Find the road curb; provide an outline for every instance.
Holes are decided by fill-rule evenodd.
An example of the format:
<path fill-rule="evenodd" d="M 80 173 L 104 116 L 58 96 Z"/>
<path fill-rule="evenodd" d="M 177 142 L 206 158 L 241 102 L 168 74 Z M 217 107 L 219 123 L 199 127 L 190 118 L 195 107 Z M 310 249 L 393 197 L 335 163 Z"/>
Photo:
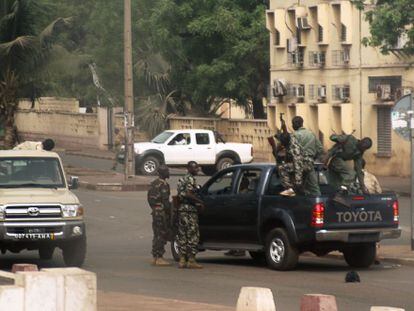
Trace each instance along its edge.
<path fill-rule="evenodd" d="M 414 258 L 398 258 L 392 257 L 380 256 L 378 257 L 379 261 L 383 261 L 396 264 L 406 265 L 410 266 L 414 266 Z M 339 254 L 329 254 L 323 257 L 334 259 L 337 259 L 344 260 L 344 259 L 343 255 Z"/>
<path fill-rule="evenodd" d="M 66 155 L 70 155 L 86 157 L 98 159 L 111 160 L 115 160 L 115 154 L 114 156 L 93 154 L 86 153 L 73 151 L 66 151 L 65 153 Z"/>
<path fill-rule="evenodd" d="M 149 184 L 134 184 L 112 183 L 91 183 L 83 181 L 79 181 L 79 187 L 84 189 L 96 191 L 110 191 L 114 192 L 131 191 L 147 191 L 149 188 Z"/>

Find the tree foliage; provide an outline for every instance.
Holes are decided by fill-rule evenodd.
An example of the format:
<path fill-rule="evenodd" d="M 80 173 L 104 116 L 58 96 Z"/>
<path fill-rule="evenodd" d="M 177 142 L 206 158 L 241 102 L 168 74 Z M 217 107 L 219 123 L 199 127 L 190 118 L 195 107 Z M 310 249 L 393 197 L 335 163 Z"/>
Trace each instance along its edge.
<path fill-rule="evenodd" d="M 179 95 L 187 99 L 195 106 L 201 107 L 203 111 L 208 111 L 213 98 L 232 98 L 245 105 L 253 101 L 255 116 L 263 118 L 262 98 L 266 96 L 266 86 L 268 82 L 268 33 L 265 28 L 265 6 L 262 1 L 246 0 L 237 1 L 225 0 L 213 0 L 209 1 L 197 0 L 160 0 L 152 2 L 152 7 L 138 20 L 139 26 L 146 39 L 171 65 L 171 80 Z"/>
<path fill-rule="evenodd" d="M 366 1 L 361 0 L 357 0 L 353 2 L 361 9 L 366 10 L 365 16 L 370 24 L 370 37 L 363 40 L 365 44 L 380 48 L 382 53 L 387 54 L 394 49 L 399 40 L 403 39 L 404 46 L 402 50 L 408 54 L 414 54 L 414 28 L 411 27 L 414 23 L 414 0 L 380 0 L 376 1 L 376 5 L 366 4 Z"/>

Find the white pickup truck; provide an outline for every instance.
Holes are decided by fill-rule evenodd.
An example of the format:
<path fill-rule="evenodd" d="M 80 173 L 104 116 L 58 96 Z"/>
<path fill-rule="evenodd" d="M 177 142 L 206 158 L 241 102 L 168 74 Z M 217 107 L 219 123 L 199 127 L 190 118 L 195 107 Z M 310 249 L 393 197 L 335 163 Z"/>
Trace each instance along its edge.
<path fill-rule="evenodd" d="M 204 174 L 211 175 L 220 170 L 228 167 L 234 164 L 241 164 L 253 162 L 253 148 L 251 144 L 237 143 L 228 143 L 223 141 L 215 132 L 208 130 L 167 130 L 157 136 L 149 142 L 137 143 L 134 144 L 136 174 L 153 175 L 157 173 L 158 168 L 161 164 L 165 164 L 169 166 L 184 166 L 190 161 L 196 161 L 201 167 Z"/>

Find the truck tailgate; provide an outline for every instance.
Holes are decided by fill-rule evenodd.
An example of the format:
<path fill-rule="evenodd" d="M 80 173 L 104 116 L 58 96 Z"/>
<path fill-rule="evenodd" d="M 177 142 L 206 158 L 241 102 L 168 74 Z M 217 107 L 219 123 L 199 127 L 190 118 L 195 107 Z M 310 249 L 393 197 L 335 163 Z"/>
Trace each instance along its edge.
<path fill-rule="evenodd" d="M 395 194 L 378 194 L 376 195 L 341 195 L 340 199 L 330 198 L 326 203 L 323 229 L 349 229 L 398 227 L 398 202 Z"/>

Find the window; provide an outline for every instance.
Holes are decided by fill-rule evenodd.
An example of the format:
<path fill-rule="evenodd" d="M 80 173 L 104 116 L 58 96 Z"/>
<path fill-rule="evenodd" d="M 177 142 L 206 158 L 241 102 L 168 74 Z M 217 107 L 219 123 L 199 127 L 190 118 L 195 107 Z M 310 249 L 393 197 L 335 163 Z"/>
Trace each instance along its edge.
<path fill-rule="evenodd" d="M 342 42 L 346 42 L 347 40 L 347 27 L 343 24 L 341 24 L 341 40 Z"/>
<path fill-rule="evenodd" d="M 369 93 L 377 93 L 378 87 L 380 85 L 390 85 L 391 87 L 391 94 L 396 94 L 394 93 L 398 90 L 397 89 L 401 88 L 402 82 L 402 77 L 400 76 L 382 76 L 378 77 L 369 77 Z"/>
<path fill-rule="evenodd" d="M 342 101 L 349 100 L 350 96 L 350 89 L 349 85 L 332 85 L 332 99 L 338 101 Z"/>
<path fill-rule="evenodd" d="M 284 188 L 281 183 L 280 178 L 279 178 L 277 169 L 275 169 L 270 178 L 268 186 L 266 193 L 268 195 L 276 195 L 283 191 L 284 189 Z"/>
<path fill-rule="evenodd" d="M 310 51 L 309 54 L 309 65 L 312 66 L 318 67 L 323 66 L 325 65 L 326 57 L 326 53 L 322 51 Z"/>
<path fill-rule="evenodd" d="M 237 193 L 240 194 L 256 193 L 257 189 L 259 185 L 261 175 L 261 171 L 259 170 L 246 170 L 242 172 L 241 177 L 238 183 L 237 189 Z"/>
<path fill-rule="evenodd" d="M 197 133 L 196 136 L 196 143 L 199 145 L 209 145 L 210 143 L 209 134 L 207 133 Z"/>
<path fill-rule="evenodd" d="M 207 193 L 210 195 L 226 195 L 231 193 L 232 192 L 233 184 L 234 171 L 230 171 L 232 172 L 223 173 L 216 178 L 208 188 Z"/>
<path fill-rule="evenodd" d="M 315 93 L 316 86 L 314 85 L 309 85 L 308 88 L 309 91 L 308 94 L 309 99 L 312 100 L 316 99 L 316 93 L 315 95 L 316 91 Z"/>
<path fill-rule="evenodd" d="M 321 25 L 318 25 L 318 42 L 322 42 L 324 41 L 324 37 L 323 28 Z"/>
<path fill-rule="evenodd" d="M 299 44 L 303 43 L 301 41 L 301 30 L 298 28 L 296 28 L 296 32 L 297 44 L 301 45 Z"/>
<path fill-rule="evenodd" d="M 392 144 L 391 133 L 392 135 L 391 124 L 391 107 L 378 107 L 377 114 L 377 138 L 378 144 L 377 151 L 377 155 L 383 157 L 391 157 Z"/>
<path fill-rule="evenodd" d="M 274 44 L 275 46 L 279 46 L 280 44 L 280 32 L 277 30 L 275 30 L 274 34 L 273 32 L 274 40 Z"/>
<path fill-rule="evenodd" d="M 170 141 L 168 145 L 187 145 L 191 144 L 191 135 L 188 133 L 179 133 Z"/>
<path fill-rule="evenodd" d="M 173 132 L 169 132 L 165 131 L 167 132 L 163 132 L 155 137 L 156 138 L 153 138 L 151 142 L 159 144 L 162 144 L 166 142 L 174 133 Z"/>

